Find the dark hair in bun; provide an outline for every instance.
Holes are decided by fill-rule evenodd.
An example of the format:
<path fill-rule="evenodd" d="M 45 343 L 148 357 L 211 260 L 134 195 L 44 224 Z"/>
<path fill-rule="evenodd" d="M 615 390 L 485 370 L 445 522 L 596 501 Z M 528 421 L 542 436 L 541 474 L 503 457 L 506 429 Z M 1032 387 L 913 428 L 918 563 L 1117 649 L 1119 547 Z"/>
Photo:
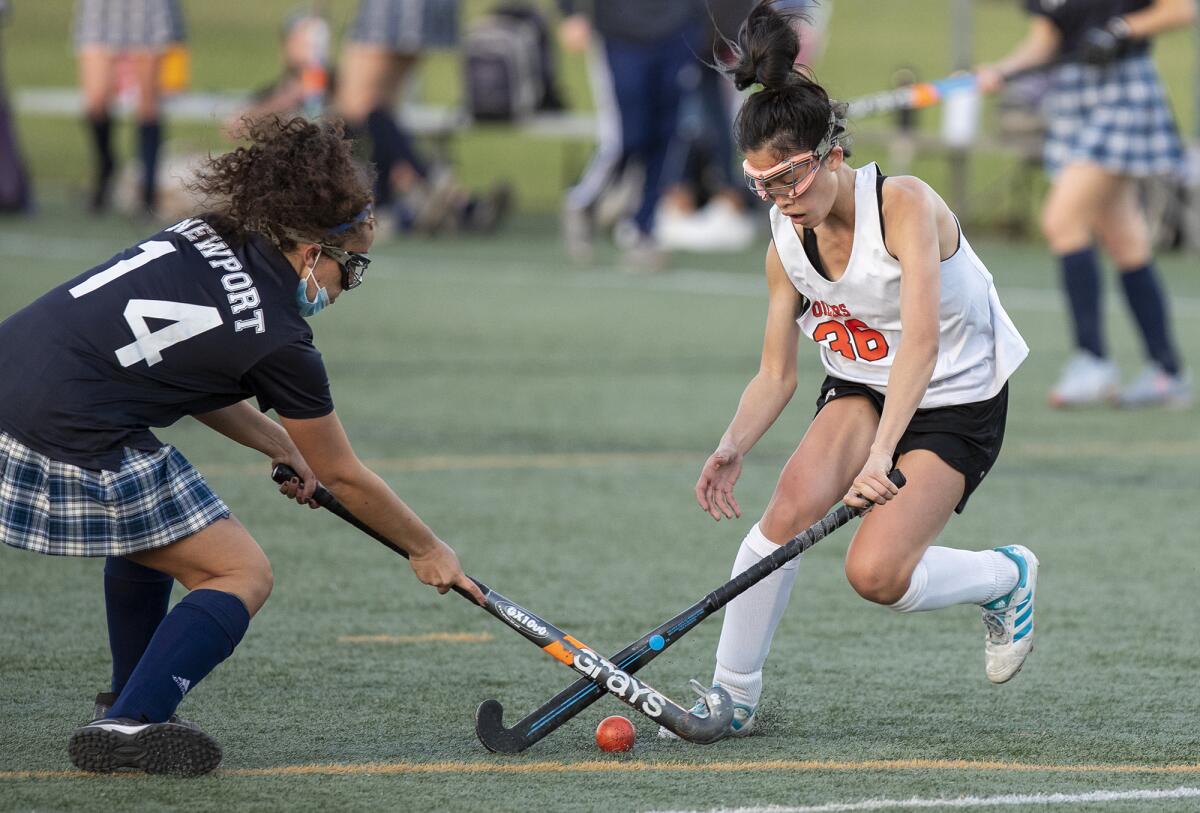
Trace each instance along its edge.
<path fill-rule="evenodd" d="M 827 139 L 836 144 L 845 132 L 845 105 L 831 100 L 827 92 L 814 80 L 806 67 L 795 64 L 801 45 L 794 22 L 805 17 L 802 12 L 784 9 L 785 0 L 759 0 L 741 26 L 735 43 L 729 43 L 737 61 L 725 71 L 740 91 L 758 84 L 762 88 L 747 98 L 736 119 L 734 129 L 739 148 L 744 152 L 768 147 L 781 156 L 815 149 Z"/>

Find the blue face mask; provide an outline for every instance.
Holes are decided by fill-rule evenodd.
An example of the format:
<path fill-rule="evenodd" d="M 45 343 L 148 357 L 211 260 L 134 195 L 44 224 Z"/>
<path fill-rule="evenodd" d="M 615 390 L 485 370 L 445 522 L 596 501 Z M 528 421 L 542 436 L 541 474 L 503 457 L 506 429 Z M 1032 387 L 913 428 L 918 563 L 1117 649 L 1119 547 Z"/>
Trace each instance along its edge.
<path fill-rule="evenodd" d="M 307 287 L 308 279 L 313 276 L 313 269 L 310 269 L 307 275 L 299 281 L 296 291 L 296 303 L 301 316 L 307 318 L 314 316 L 330 304 L 329 296 L 325 288 L 319 285 L 315 300 L 310 301 L 307 296 Z"/>

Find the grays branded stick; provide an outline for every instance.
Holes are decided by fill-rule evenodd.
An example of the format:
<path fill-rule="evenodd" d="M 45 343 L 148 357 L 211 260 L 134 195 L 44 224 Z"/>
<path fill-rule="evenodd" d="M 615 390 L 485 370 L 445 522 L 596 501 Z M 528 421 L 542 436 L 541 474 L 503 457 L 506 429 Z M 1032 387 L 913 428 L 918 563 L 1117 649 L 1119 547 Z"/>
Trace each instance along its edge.
<path fill-rule="evenodd" d="M 484 596 L 486 610 L 558 660 L 582 675 L 585 682 L 596 688 L 598 694 L 610 693 L 626 704 L 690 742 L 705 744 L 719 740 L 731 724 L 733 712 L 732 702 L 723 688 L 705 689 L 692 681 L 706 708 L 705 716 L 697 716 L 596 653 L 592 648 L 468 575 Z M 363 522 L 338 501 L 332 493 L 319 484 L 312 497 L 317 503 L 405 558 L 410 558 L 405 550 Z M 281 484 L 298 477 L 294 470 L 282 463 L 272 470 L 272 479 Z M 475 600 L 467 590 L 457 587 L 451 588 L 475 605 Z"/>
<path fill-rule="evenodd" d="M 626 673 L 634 673 L 650 662 L 701 622 L 758 582 L 835 530 L 862 514 L 863 510 L 841 505 L 774 552 L 715 590 L 693 605 L 612 656 L 610 661 Z M 483 745 L 493 752 L 519 754 L 594 703 L 603 693 L 589 680 L 578 680 L 508 729 L 503 724 L 503 705 L 495 699 L 485 700 L 476 711 L 476 733 Z M 888 478 L 900 488 L 907 480 L 899 470 L 893 470 Z"/>

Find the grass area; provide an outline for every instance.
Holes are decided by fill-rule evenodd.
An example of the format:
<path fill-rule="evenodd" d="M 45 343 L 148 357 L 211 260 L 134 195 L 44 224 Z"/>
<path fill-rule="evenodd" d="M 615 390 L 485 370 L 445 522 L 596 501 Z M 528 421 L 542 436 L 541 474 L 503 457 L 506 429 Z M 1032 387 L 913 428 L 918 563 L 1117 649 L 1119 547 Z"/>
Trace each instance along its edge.
<path fill-rule="evenodd" d="M 0 547 L 0 809 L 377 810 L 636 810 L 838 803 L 870 799 L 1200 787 L 1195 631 L 1199 626 L 1195 516 L 1197 409 L 1182 413 L 1050 412 L 1042 402 L 1065 351 L 1062 307 L 1042 249 L 978 241 L 1033 355 L 1014 379 L 1006 450 L 964 516 L 951 520 L 944 543 L 973 549 L 1022 541 L 1043 561 L 1038 650 L 1013 684 L 994 688 L 983 678 L 979 615 L 970 607 L 905 618 L 857 599 L 840 570 L 849 528 L 808 553 L 768 665 L 762 735 L 701 748 L 660 741 L 643 718 L 633 755 L 602 755 L 590 739 L 599 718 L 626 710 L 606 699 L 520 757 L 490 756 L 473 736 L 472 711 L 487 696 L 502 700 L 514 720 L 571 682 L 571 674 L 477 610 L 417 585 L 403 562 L 332 517 L 297 508 L 274 493 L 265 462 L 188 420 L 162 434 L 199 466 L 271 556 L 278 586 L 235 656 L 201 685 L 180 710 L 220 738 L 227 756 L 218 774 L 189 782 L 136 776 L 87 777 L 69 773 L 64 742 L 106 680 L 108 667 L 99 561 L 53 560 Z M 612 255 L 586 271 L 568 266 L 547 224 L 530 218 L 497 240 L 405 241 L 379 247 L 366 287 L 314 322 L 340 412 L 357 450 L 460 552 L 468 571 L 599 648 L 615 651 L 724 581 L 740 538 L 762 511 L 780 467 L 806 427 L 820 372 L 811 347 L 801 349 L 801 391 L 751 457 L 739 488 L 745 518 L 715 525 L 693 506 L 690 487 L 756 366 L 764 308 L 759 256 L 680 256 L 673 273 L 641 278 L 616 273 Z M 91 221 L 55 203 L 36 220 L 0 222 L 0 317 L 145 235 L 120 219 Z M 683 698 L 687 677 L 708 678 L 720 623 L 712 619 L 646 670 L 652 685 Z M 1200 343 L 1200 283 L 1191 260 L 1163 260 L 1184 348 Z M 1136 369 L 1139 351 L 1124 315 L 1113 313 L 1113 341 L 1126 374 Z M 473 642 L 344 643 L 346 635 L 418 636 L 470 632 Z M 1111 805 L 1120 811 L 1189 810 L 1194 799 Z M 572 464 L 568 452 L 598 455 Z"/>
<path fill-rule="evenodd" d="M 825 55 L 816 68 L 818 77 L 838 98 L 849 98 L 889 87 L 896 68 L 909 66 L 923 80 L 943 76 L 952 69 L 952 26 L 949 0 L 907 0 L 903 3 L 880 3 L 873 0 L 837 0 Z M 247 89 L 265 83 L 278 72 L 276 33 L 279 22 L 297 4 L 292 0 L 261 0 L 252 4 L 233 0 L 210 0 L 186 5 L 195 90 Z M 573 182 L 587 158 L 586 146 L 547 139 L 516 137 L 510 129 L 494 128 L 471 132 L 456 140 L 450 158 L 462 176 L 478 186 L 506 176 L 514 184 L 522 210 L 534 212 L 556 211 L 562 189 Z M 10 28 L 4 32 L 4 56 L 9 84 L 15 88 L 73 85 L 76 69 L 70 42 L 71 5 L 64 0 L 17 3 Z M 88 149 L 80 126 L 69 119 L 23 115 L 17 125 L 38 184 L 82 188 L 88 176 Z M 1183 30 L 1163 37 L 1156 45 L 1156 56 L 1184 131 L 1194 119 L 1194 34 Z M 1026 22 L 1019 4 L 1005 0 L 982 0 L 974 5 L 974 51 L 980 61 L 999 57 L 1022 35 Z M 991 221 L 1003 215 L 1003 183 L 1013 168 L 1012 159 L 984 154 L 972 166 L 971 191 L 980 217 Z M 449 104 L 459 100 L 461 82 L 456 54 L 441 51 L 428 57 L 417 95 L 430 103 Z M 215 125 L 169 123 L 170 150 L 176 154 L 227 148 Z M 583 59 L 567 54 L 561 61 L 565 95 L 574 108 L 592 108 Z M 354 0 L 332 0 L 326 3 L 338 40 L 353 18 Z M 943 189 L 948 173 L 944 159 L 919 160 L 913 170 Z M 476 17 L 494 4 L 489 0 L 465 0 L 465 18 Z M 863 142 L 858 159 L 884 159 L 886 152 Z M 936 130 L 940 117 L 933 110 L 921 116 L 922 128 Z M 133 133 L 122 132 L 115 139 L 127 155 L 132 151 Z M 535 0 L 539 8 L 553 9 L 552 0 Z"/>

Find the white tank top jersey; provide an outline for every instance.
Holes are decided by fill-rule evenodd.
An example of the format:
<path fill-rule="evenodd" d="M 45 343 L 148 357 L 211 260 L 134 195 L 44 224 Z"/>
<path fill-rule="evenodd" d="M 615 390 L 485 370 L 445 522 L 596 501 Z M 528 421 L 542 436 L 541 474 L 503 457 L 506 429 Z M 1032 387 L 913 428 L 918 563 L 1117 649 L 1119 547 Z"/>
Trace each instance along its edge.
<path fill-rule="evenodd" d="M 843 277 L 831 282 L 816 269 L 806 255 L 802 239 L 790 219 L 773 206 L 771 213 L 773 239 L 787 275 L 809 304 L 797 321 L 804 335 L 819 343 L 822 362 L 829 375 L 865 385 L 885 395 L 891 366 L 901 340 L 900 297 L 901 265 L 885 248 L 876 188 L 878 168 L 873 162 L 856 170 L 855 195 L 855 228 L 850 257 Z M 938 356 L 929 386 L 918 407 L 923 409 L 986 401 L 997 394 L 1029 353 L 1026 343 L 1002 307 L 990 273 L 971 248 L 960 226 L 958 250 L 941 264 L 940 340 Z"/>

